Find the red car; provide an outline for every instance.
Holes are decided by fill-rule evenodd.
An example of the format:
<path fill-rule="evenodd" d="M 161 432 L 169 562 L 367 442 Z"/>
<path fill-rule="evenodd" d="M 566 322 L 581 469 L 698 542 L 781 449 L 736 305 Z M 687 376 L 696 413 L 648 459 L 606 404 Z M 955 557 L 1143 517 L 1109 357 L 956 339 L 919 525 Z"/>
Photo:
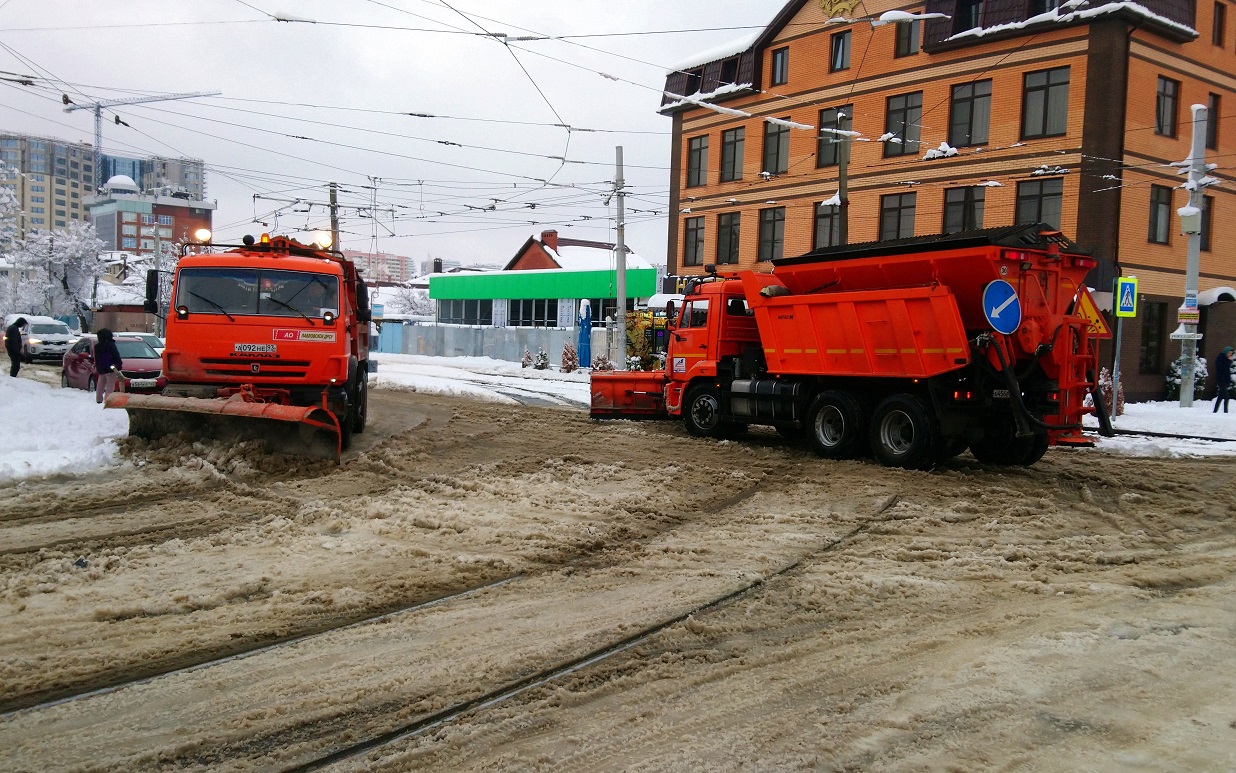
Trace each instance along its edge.
<path fill-rule="evenodd" d="M 159 393 L 166 385 L 167 379 L 162 375 L 162 359 L 143 339 L 116 334 L 115 340 L 123 365 L 117 384 L 117 391 L 140 393 Z M 96 376 L 94 372 L 94 351 L 97 341 L 97 336 L 90 334 L 82 337 L 63 357 L 61 386 L 79 388 L 94 391 L 96 386 Z"/>

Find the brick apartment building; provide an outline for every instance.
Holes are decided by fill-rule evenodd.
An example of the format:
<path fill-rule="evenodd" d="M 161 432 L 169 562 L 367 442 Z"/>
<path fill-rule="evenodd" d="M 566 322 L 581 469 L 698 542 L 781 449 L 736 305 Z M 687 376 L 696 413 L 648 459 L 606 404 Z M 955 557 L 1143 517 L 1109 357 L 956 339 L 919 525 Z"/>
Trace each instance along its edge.
<path fill-rule="evenodd" d="M 1190 156 L 1193 103 L 1209 107 L 1206 160 L 1218 164 L 1218 184 L 1205 189 L 1200 279 L 1202 354 L 1211 359 L 1220 347 L 1236 343 L 1236 196 L 1236 185 L 1224 171 L 1236 156 L 1236 17 L 1236 4 L 1225 0 L 1144 0 L 1140 4 L 1061 0 L 935 0 L 909 4 L 886 0 L 792 0 L 759 34 L 692 59 L 668 74 L 661 112 L 673 119 L 669 273 L 698 274 L 708 262 L 723 268 L 756 268 L 771 258 L 840 243 L 839 173 L 845 169 L 848 192 L 848 244 L 1039 221 L 1058 227 L 1100 259 L 1087 283 L 1109 296 L 1116 275 L 1139 277 L 1139 316 L 1124 324 L 1121 371 L 1129 399 L 1161 399 L 1168 365 L 1181 351 L 1170 338 L 1184 293 L 1187 238 L 1181 234 L 1177 209 L 1188 202 L 1174 164 Z"/>

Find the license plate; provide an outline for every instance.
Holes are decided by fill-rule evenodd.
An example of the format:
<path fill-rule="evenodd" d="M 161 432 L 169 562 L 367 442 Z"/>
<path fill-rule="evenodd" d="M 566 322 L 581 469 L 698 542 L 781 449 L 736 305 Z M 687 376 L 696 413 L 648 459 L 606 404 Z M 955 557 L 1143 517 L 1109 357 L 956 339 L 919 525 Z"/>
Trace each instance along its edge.
<path fill-rule="evenodd" d="M 1009 390 L 1005 389 L 997 389 L 993 391 L 993 398 L 998 399 L 1009 399 L 1010 395 Z"/>
<path fill-rule="evenodd" d="M 129 379 L 128 384 L 129 388 L 150 388 L 156 386 L 156 379 Z"/>
<path fill-rule="evenodd" d="M 273 344 L 243 343 L 235 343 L 233 353 L 273 353 L 277 351 L 277 346 Z"/>

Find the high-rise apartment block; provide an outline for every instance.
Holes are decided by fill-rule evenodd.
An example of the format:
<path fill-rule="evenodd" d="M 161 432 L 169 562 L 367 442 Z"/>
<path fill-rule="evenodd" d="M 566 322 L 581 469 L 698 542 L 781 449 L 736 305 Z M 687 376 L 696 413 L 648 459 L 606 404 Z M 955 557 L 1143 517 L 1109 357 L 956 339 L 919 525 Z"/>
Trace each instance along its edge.
<path fill-rule="evenodd" d="M 21 211 L 18 217 L 19 237 L 31 230 L 55 230 L 67 228 L 71 222 L 85 220 L 87 216 L 84 199 L 93 193 L 94 164 L 92 146 L 88 143 L 73 143 L 55 139 L 0 131 L 0 161 L 5 167 L 0 173 L 0 185 L 11 188 L 15 192 Z"/>

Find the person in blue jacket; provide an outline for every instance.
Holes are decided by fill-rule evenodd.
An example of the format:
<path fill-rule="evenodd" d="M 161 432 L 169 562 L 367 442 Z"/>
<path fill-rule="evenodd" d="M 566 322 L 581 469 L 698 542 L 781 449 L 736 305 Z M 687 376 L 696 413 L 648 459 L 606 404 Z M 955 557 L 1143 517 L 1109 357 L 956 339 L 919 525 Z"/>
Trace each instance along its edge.
<path fill-rule="evenodd" d="M 114 391 L 123 365 L 112 331 L 107 328 L 100 328 L 97 332 L 97 340 L 95 348 L 96 402 L 101 404 Z"/>
<path fill-rule="evenodd" d="M 1221 399 L 1222 401 L 1224 413 L 1227 413 L 1232 383 L 1231 369 L 1233 348 L 1227 345 L 1216 357 L 1214 368 L 1216 387 L 1216 394 L 1213 413 L 1217 413 Z"/>

